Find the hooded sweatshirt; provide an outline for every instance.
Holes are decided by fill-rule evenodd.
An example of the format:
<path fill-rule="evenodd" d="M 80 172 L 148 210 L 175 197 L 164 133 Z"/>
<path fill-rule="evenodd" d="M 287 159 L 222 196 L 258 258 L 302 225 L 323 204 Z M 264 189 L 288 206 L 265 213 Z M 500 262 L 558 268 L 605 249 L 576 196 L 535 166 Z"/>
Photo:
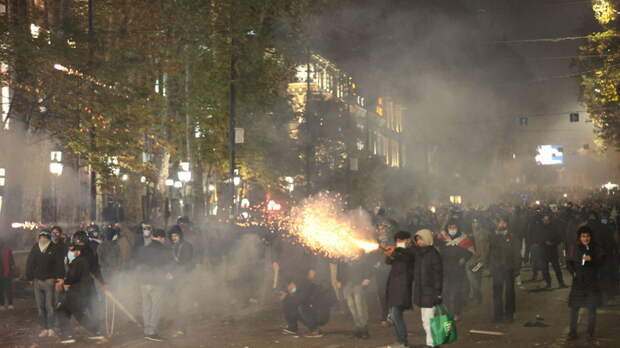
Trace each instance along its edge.
<path fill-rule="evenodd" d="M 418 236 L 425 242 L 427 246 L 432 246 L 433 244 L 433 238 L 432 233 L 430 230 L 426 229 L 419 230 L 421 231 L 416 232 L 416 236 Z"/>

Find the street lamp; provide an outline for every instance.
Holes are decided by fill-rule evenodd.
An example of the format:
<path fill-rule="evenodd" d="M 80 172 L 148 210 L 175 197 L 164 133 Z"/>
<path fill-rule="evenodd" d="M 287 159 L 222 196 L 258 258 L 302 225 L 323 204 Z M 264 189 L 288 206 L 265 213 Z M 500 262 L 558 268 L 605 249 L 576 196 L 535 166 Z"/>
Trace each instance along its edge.
<path fill-rule="evenodd" d="M 166 179 L 165 182 L 165 186 L 171 187 L 174 186 L 174 182 L 175 183 L 173 179 Z"/>
<path fill-rule="evenodd" d="M 0 168 L 0 187 L 4 187 L 5 185 L 6 177 L 5 179 L 6 173 L 5 168 Z"/>
<path fill-rule="evenodd" d="M 295 191 L 294 190 L 295 187 L 294 182 L 294 178 L 289 176 L 288 176 L 284 178 L 286 183 L 287 183 L 287 188 L 289 192 Z"/>
<path fill-rule="evenodd" d="M 606 184 L 601 186 L 604 188 L 608 191 L 610 191 L 614 189 L 616 189 L 620 186 L 618 184 L 614 184 L 610 182 L 609 182 Z"/>
<path fill-rule="evenodd" d="M 51 174 L 53 175 L 51 183 L 52 189 L 52 199 L 53 207 L 52 209 L 54 222 L 58 221 L 57 220 L 57 201 L 56 182 L 55 177 L 61 176 L 63 171 L 62 156 L 62 151 L 51 151 L 50 156 L 51 161 L 49 165 L 49 169 Z"/>
<path fill-rule="evenodd" d="M 127 181 L 129 178 L 128 174 L 124 174 L 121 176 L 121 180 L 123 181 Z"/>
<path fill-rule="evenodd" d="M 118 158 L 117 156 L 112 156 L 107 159 L 108 166 L 109 164 L 111 168 L 112 166 L 112 173 L 116 176 L 118 176 L 120 174 L 120 170 Z"/>

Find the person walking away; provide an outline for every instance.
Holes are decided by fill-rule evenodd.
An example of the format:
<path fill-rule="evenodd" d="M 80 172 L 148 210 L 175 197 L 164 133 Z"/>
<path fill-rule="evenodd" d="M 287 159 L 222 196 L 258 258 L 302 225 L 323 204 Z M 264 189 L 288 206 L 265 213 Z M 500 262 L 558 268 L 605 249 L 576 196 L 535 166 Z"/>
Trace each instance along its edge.
<path fill-rule="evenodd" d="M 152 232 L 151 242 L 146 246 L 139 249 L 137 257 L 137 274 L 142 282 L 140 286 L 142 297 L 142 304 L 144 328 L 144 339 L 160 342 L 164 340 L 159 334 L 159 323 L 161 316 L 165 293 L 171 282 L 174 278 L 171 272 L 172 268 L 172 252 L 164 245 L 166 233 L 161 229 L 157 229 Z"/>
<path fill-rule="evenodd" d="M 337 288 L 342 288 L 345 299 L 354 321 L 355 328 L 353 336 L 357 338 L 369 339 L 368 325 L 368 300 L 367 296 L 372 272 L 372 267 L 369 263 L 369 256 L 365 255 L 362 251 L 357 259 L 342 261 L 338 264 L 338 270 L 337 275 L 338 279 Z"/>
<path fill-rule="evenodd" d="M 99 332 L 99 326 L 98 321 L 94 319 L 88 308 L 89 306 L 88 301 L 93 290 L 94 286 L 87 259 L 81 253 L 86 246 L 70 246 L 67 255 L 68 269 L 64 281 L 65 294 L 58 307 L 58 313 L 61 330 L 61 344 L 76 343 L 73 337 L 70 319 L 73 317 L 77 320 L 79 324 L 89 332 L 88 338 L 92 340 L 102 340 L 105 338 Z"/>
<path fill-rule="evenodd" d="M 447 308 L 454 316 L 455 321 L 459 319 L 465 299 L 464 284 L 466 284 L 466 271 L 465 267 L 466 263 L 474 253 L 473 243 L 465 234 L 460 231 L 457 221 L 451 220 L 446 224 L 446 228 L 439 234 L 438 243 L 438 248 L 442 258 L 443 270 L 443 302 Z"/>
<path fill-rule="evenodd" d="M 497 223 L 497 227 L 495 232 L 490 238 L 489 267 L 492 279 L 494 314 L 494 322 L 513 322 L 516 308 L 515 281 L 520 272 L 521 258 L 521 245 L 518 238 L 509 230 L 508 217 L 501 217 Z"/>
<path fill-rule="evenodd" d="M 406 231 L 399 231 L 394 235 L 395 245 L 386 247 L 386 263 L 391 266 L 386 288 L 386 301 L 389 309 L 390 317 L 393 323 L 397 340 L 395 344 L 387 346 L 389 348 L 397 348 L 408 347 L 408 335 L 403 313 L 412 307 L 412 293 L 413 271 L 414 254 L 411 248 L 411 234 Z"/>
<path fill-rule="evenodd" d="M 579 311 L 580 308 L 584 307 L 588 309 L 588 339 L 595 342 L 596 314 L 597 307 L 601 306 L 602 302 L 601 288 L 599 282 L 599 273 L 601 265 L 605 263 L 605 255 L 603 250 L 592 237 L 593 232 L 588 226 L 579 227 L 577 242 L 569 248 L 567 260 L 567 267 L 573 279 L 568 301 L 570 309 L 570 327 L 568 336 L 568 340 L 572 341 L 577 339 L 577 326 Z"/>
<path fill-rule="evenodd" d="M 103 278 L 113 283 L 113 277 L 117 276 L 120 269 L 121 260 L 120 253 L 120 249 L 117 243 L 119 232 L 113 225 L 105 226 L 103 233 L 103 239 L 97 250 L 96 254 Z"/>
<path fill-rule="evenodd" d="M 489 252 L 489 238 L 490 234 L 489 229 L 489 222 L 483 216 L 479 215 L 472 220 L 472 227 L 474 242 L 474 253 L 467 263 L 466 270 L 467 277 L 471 290 L 470 298 L 472 299 L 475 304 L 482 304 L 482 270 L 489 262 L 488 256 Z"/>
<path fill-rule="evenodd" d="M 429 348 L 434 346 L 430 322 L 434 315 L 434 307 L 442 303 L 443 278 L 444 280 L 442 260 L 438 251 L 433 245 L 433 236 L 430 230 L 423 229 L 415 233 L 415 241 L 417 248 L 414 248 L 414 274 L 413 303 L 421 309 L 421 318 L 426 337 L 426 344 Z"/>
<path fill-rule="evenodd" d="M 55 316 L 56 294 L 56 289 L 62 287 L 65 271 L 63 261 L 64 256 L 59 247 L 51 242 L 51 235 L 49 231 L 42 231 L 39 234 L 37 243 L 32 247 L 27 259 L 26 270 L 26 279 L 33 282 L 35 300 L 37 305 L 39 320 L 42 330 L 39 334 L 39 337 L 53 337 L 57 335 L 54 329 L 56 326 Z"/>
<path fill-rule="evenodd" d="M 183 231 L 177 225 L 170 230 L 170 236 L 172 244 L 172 251 L 175 281 L 172 284 L 174 289 L 176 304 L 175 308 L 176 312 L 175 324 L 176 328 L 174 335 L 175 337 L 185 335 L 186 331 L 189 305 L 187 302 L 190 296 L 185 296 L 188 290 L 188 282 L 190 275 L 193 270 L 195 265 L 194 258 L 194 249 L 192 244 L 184 240 L 183 236 Z"/>
<path fill-rule="evenodd" d="M 5 239 L 0 238 L 0 311 L 9 310 L 14 310 L 13 301 L 13 294 L 12 281 L 17 275 L 17 268 L 16 268 L 12 251 L 8 246 Z M 5 300 L 7 305 L 5 308 Z"/>

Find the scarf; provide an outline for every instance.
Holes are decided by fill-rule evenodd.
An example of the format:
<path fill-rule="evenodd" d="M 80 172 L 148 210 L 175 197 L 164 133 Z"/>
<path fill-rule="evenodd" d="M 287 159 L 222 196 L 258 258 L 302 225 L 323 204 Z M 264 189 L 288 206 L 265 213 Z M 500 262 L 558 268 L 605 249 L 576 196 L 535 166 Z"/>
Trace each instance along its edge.
<path fill-rule="evenodd" d="M 47 249 L 51 243 L 51 240 L 44 238 L 46 239 L 43 239 L 39 240 L 38 245 L 41 253 L 45 253 Z"/>
<path fill-rule="evenodd" d="M 6 278 L 9 277 L 11 267 L 10 262 L 10 251 L 9 249 L 5 247 L 6 248 L 2 248 L 2 253 L 1 257 L 2 263 L 2 276 Z"/>
<path fill-rule="evenodd" d="M 451 238 L 446 232 L 442 232 L 438 238 L 445 242 L 446 246 L 457 246 L 473 253 L 475 252 L 474 246 L 470 239 L 464 234 L 462 234 L 456 238 Z"/>

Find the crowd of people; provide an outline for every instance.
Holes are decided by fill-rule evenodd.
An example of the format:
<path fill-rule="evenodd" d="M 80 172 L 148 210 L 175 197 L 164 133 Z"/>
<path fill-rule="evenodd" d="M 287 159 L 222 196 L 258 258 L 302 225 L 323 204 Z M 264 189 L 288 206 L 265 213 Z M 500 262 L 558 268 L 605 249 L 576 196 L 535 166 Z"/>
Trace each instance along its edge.
<path fill-rule="evenodd" d="M 491 277 L 492 305 L 489 321 L 512 323 L 519 308 L 515 298 L 516 288 L 528 282 L 542 282 L 541 290 L 555 289 L 549 268 L 553 268 L 558 289 L 570 285 L 564 277 L 563 266 L 571 276 L 569 339 L 577 339 L 577 318 L 580 308 L 588 308 L 588 338 L 595 339 L 596 311 L 618 293 L 619 273 L 618 242 L 618 208 L 616 200 L 598 198 L 576 203 L 563 200 L 514 205 L 498 204 L 484 208 L 466 209 L 459 205 L 416 208 L 400 219 L 391 218 L 384 208 L 373 214 L 374 237 L 381 247 L 372 253 L 360 252 L 357 258 L 331 259 L 311 252 L 282 231 L 259 228 L 232 233 L 226 237 L 204 237 L 210 233 L 208 224 L 201 234 L 185 216 L 166 231 L 141 222 L 133 232 L 117 223 L 106 224 L 103 229 L 92 223 L 84 225 L 69 236 L 58 226 L 37 231 L 37 239 L 30 251 L 23 274 L 19 274 L 10 248 L 0 241 L 0 310 L 13 310 L 12 280 L 20 277 L 32 283 L 41 328 L 38 337 L 59 337 L 61 343 L 74 343 L 71 317 L 89 333 L 88 339 L 105 340 L 104 299 L 114 294 L 121 275 L 129 275 L 134 282 L 139 303 L 145 340 L 161 341 L 161 319 L 165 312 L 174 336 L 186 335 L 190 315 L 181 301 L 188 287 L 196 286 L 195 273 L 227 261 L 225 255 L 243 234 L 256 234 L 259 259 L 269 266 L 262 268 L 253 263 L 251 272 L 238 272 L 226 279 L 233 284 L 241 278 L 253 298 L 260 293 L 273 295 L 281 307 L 285 324 L 283 335 L 302 336 L 300 323 L 307 328 L 304 338 L 322 338 L 334 309 L 350 313 L 353 338 L 364 339 L 370 338 L 369 323 L 376 320 L 384 327 L 394 327 L 396 343 L 386 347 L 407 347 L 409 343 L 404 312 L 415 307 L 419 308 L 427 346 L 436 346 L 432 338 L 430 322 L 438 305 L 443 304 L 458 322 L 468 316 L 468 305 L 479 305 L 483 299 L 483 278 Z M 531 269 L 532 277 L 526 280 L 523 270 Z"/>

